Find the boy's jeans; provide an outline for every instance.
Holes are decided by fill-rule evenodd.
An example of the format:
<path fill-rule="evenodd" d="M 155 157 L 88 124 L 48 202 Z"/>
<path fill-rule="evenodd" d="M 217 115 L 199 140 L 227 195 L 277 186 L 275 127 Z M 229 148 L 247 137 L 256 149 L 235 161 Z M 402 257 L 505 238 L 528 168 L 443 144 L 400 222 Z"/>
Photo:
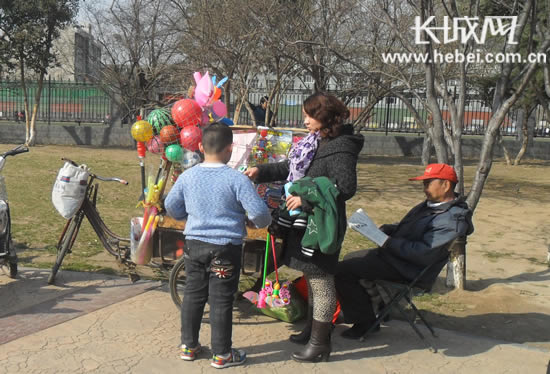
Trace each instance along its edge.
<path fill-rule="evenodd" d="M 187 240 L 184 253 L 186 274 L 187 278 L 184 290 L 184 297 L 181 310 L 181 329 L 182 343 L 191 348 L 198 346 L 199 333 L 205 305 L 208 300 L 210 307 L 211 347 L 213 354 L 218 355 L 229 353 L 232 345 L 232 311 L 234 296 L 238 289 L 239 278 L 240 274 L 242 245 L 217 245 L 195 240 Z"/>

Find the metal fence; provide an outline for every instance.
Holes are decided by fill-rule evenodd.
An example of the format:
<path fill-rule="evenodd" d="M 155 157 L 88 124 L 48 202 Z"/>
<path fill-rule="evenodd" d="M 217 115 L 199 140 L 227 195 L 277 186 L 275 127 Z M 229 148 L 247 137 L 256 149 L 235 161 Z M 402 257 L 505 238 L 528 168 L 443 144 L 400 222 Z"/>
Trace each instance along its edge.
<path fill-rule="evenodd" d="M 374 106 L 369 118 L 363 123 L 365 131 L 416 133 L 423 133 L 422 129 L 406 105 L 396 97 L 386 97 Z M 298 90 L 294 91 L 286 91 L 283 95 L 276 114 L 276 126 L 285 127 L 302 127 L 302 102 L 312 93 L 308 91 Z M 465 113 L 463 123 L 463 134 L 468 135 L 484 135 L 491 115 L 491 110 L 482 100 L 472 95 L 466 102 Z M 535 113 L 535 122 L 534 135 L 541 137 L 550 137 L 550 121 L 542 107 L 538 107 Z M 504 136 L 517 136 L 521 128 L 518 119 L 518 111 L 513 110 L 505 118 L 500 129 Z M 351 114 L 351 121 L 355 120 L 367 104 L 365 96 L 357 96 L 348 104 Z M 243 107 L 240 113 L 238 123 L 252 125 L 253 122 L 248 111 Z M 267 94 L 263 92 L 249 93 L 249 102 L 255 105 L 259 105 L 260 99 Z M 412 104 L 425 122 L 427 114 L 420 102 L 413 98 Z M 446 124 L 450 124 L 450 114 L 444 102 L 440 101 L 442 116 Z M 234 113 L 235 105 L 233 102 L 230 106 L 230 114 Z"/>
<path fill-rule="evenodd" d="M 108 95 L 101 89 L 91 83 L 70 81 L 46 80 L 43 85 L 37 117 L 38 121 L 48 122 L 97 123 L 110 122 L 112 109 L 112 102 Z M 20 81 L 0 80 L 0 120 L 18 121 L 24 121 L 25 117 L 24 108 L 24 98 L 23 89 Z M 29 101 L 29 110 L 32 110 L 39 82 L 31 81 L 26 83 Z"/>
<path fill-rule="evenodd" d="M 37 120 L 49 123 L 62 122 L 82 123 L 110 123 L 113 110 L 113 103 L 109 96 L 100 88 L 91 83 L 54 80 L 46 80 L 43 86 Z M 416 133 L 422 133 L 422 129 L 404 103 L 395 97 L 386 97 L 376 104 L 369 117 L 362 124 L 366 131 Z M 281 96 L 274 125 L 282 127 L 303 127 L 302 103 L 311 94 L 311 90 L 286 90 Z M 0 120 L 24 121 L 24 100 L 23 91 L 20 81 L 0 80 Z M 481 100 L 473 95 L 467 99 L 463 124 L 463 133 L 467 135 L 484 135 L 492 110 Z M 540 137 L 550 137 L 550 121 L 542 107 L 538 107 L 535 113 L 534 135 Z M 521 128 L 518 119 L 518 111 L 511 111 L 502 124 L 501 131 L 504 136 L 517 136 Z M 356 120 L 366 105 L 366 96 L 359 95 L 347 103 L 351 113 L 351 121 Z M 243 105 L 237 123 L 252 125 L 253 122 L 248 111 Z M 27 82 L 30 109 L 34 105 L 34 97 L 38 86 L 37 82 Z M 248 101 L 258 106 L 261 98 L 267 93 L 258 91 L 249 94 Z M 414 98 L 411 103 L 425 121 L 428 115 L 421 103 Z M 450 123 L 450 114 L 442 100 L 440 105 L 444 122 Z M 228 104 L 229 115 L 232 119 L 235 108 L 235 101 Z"/>

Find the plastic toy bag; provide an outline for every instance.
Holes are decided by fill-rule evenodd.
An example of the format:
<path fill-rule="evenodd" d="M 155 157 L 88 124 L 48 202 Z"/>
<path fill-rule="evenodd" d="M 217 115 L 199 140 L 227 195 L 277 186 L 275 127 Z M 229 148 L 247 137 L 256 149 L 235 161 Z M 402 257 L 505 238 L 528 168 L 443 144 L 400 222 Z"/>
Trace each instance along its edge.
<path fill-rule="evenodd" d="M 153 237 L 151 234 L 147 240 L 145 240 L 146 231 L 142 233 L 143 217 L 134 217 L 131 219 L 130 232 L 130 257 L 131 261 L 137 265 L 147 265 L 150 261 L 152 257 L 153 251 Z"/>
<path fill-rule="evenodd" d="M 66 219 L 73 217 L 80 207 L 85 197 L 87 186 L 87 182 L 89 175 L 89 168 L 84 164 L 77 167 L 69 162 L 66 162 L 63 167 L 59 170 L 52 192 L 52 203 L 59 213 L 62 216 Z"/>
<path fill-rule="evenodd" d="M 279 306 L 269 306 L 270 302 L 266 299 L 266 307 L 262 308 L 257 308 L 256 306 L 258 299 L 258 294 L 252 291 L 245 292 L 243 296 L 254 304 L 253 308 L 258 311 L 268 316 L 285 322 L 292 323 L 305 317 L 307 308 L 307 304 L 304 300 L 291 284 L 289 287 L 290 296 L 288 304 L 286 304 Z"/>

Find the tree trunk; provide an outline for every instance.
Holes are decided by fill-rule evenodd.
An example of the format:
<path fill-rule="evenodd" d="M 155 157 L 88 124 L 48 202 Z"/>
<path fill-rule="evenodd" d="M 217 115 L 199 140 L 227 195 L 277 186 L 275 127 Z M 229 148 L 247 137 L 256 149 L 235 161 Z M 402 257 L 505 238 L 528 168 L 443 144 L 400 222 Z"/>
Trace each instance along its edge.
<path fill-rule="evenodd" d="M 458 182 L 456 191 L 459 195 L 464 196 L 464 172 L 463 165 L 462 142 L 461 133 L 459 136 L 455 135 L 453 136 L 454 162 L 454 168 L 457 174 Z"/>
<path fill-rule="evenodd" d="M 450 257 L 447 266 L 446 286 L 451 288 L 458 289 L 465 289 L 466 269 L 466 238 L 458 238 L 452 243 L 452 247 L 450 249 Z"/>
<path fill-rule="evenodd" d="M 521 130 L 522 132 L 522 136 L 521 147 L 514 161 L 514 166 L 519 165 L 527 149 L 529 142 L 529 122 L 534 122 L 535 120 L 534 115 L 531 114 L 535 111 L 534 110 L 526 107 L 524 108 L 525 112 L 524 116 Z"/>
<path fill-rule="evenodd" d="M 521 82 L 514 94 L 504 101 L 501 106 L 494 110 L 493 115 L 489 121 L 482 146 L 479 163 L 470 192 L 467 198 L 467 202 L 471 210 L 474 211 L 479 201 L 484 186 L 492 166 L 493 158 L 493 151 L 499 132 L 499 128 L 506 115 L 525 89 L 530 80 L 534 74 L 537 68 L 535 64 L 531 65 L 523 77 Z M 543 43 L 542 47 L 547 49 L 550 44 L 550 38 Z"/>
<path fill-rule="evenodd" d="M 26 146 L 34 146 L 36 142 L 36 121 L 38 113 L 38 109 L 40 105 L 41 93 L 42 93 L 44 78 L 44 73 L 41 73 L 39 78 L 38 85 L 35 95 L 32 113 L 30 124 L 30 132 L 26 142 Z"/>
<path fill-rule="evenodd" d="M 424 73 L 426 81 L 426 103 L 432 115 L 433 126 L 431 128 L 428 132 L 434 146 L 438 163 L 448 163 L 448 153 L 444 137 L 443 122 L 442 116 L 439 104 L 437 100 L 435 89 L 435 68 L 433 62 L 433 47 L 431 43 L 425 45 L 425 52 L 429 59 L 430 60 L 424 63 Z M 421 12 L 422 22 L 424 22 L 430 12 L 433 12 L 431 1 L 421 1 Z"/>
<path fill-rule="evenodd" d="M 422 159 L 421 161 L 424 166 L 427 166 L 430 162 L 430 161 L 432 153 L 431 147 L 432 149 L 432 142 L 430 136 L 426 133 L 425 133 L 423 142 L 422 151 Z"/>
<path fill-rule="evenodd" d="M 28 93 L 26 85 L 25 74 L 25 67 L 23 57 L 20 57 L 19 62 L 20 74 L 21 82 L 23 93 L 24 101 L 25 121 L 26 131 L 25 140 L 25 144 L 27 144 L 30 137 L 30 125 L 28 113 L 30 112 L 29 110 Z"/>
<path fill-rule="evenodd" d="M 510 154 L 504 142 L 503 141 L 502 136 L 499 132 L 498 137 L 498 143 L 502 148 L 504 157 L 507 165 L 510 166 L 512 165 Z"/>

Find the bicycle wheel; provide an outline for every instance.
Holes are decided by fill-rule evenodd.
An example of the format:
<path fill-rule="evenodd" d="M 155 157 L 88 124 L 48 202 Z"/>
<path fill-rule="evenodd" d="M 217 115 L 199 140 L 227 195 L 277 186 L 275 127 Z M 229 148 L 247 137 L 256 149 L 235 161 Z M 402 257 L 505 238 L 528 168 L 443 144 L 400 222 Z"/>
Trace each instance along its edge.
<path fill-rule="evenodd" d="M 169 285 L 171 297 L 173 301 L 178 308 L 182 308 L 181 307 L 183 300 L 183 289 L 186 281 L 185 266 L 184 258 L 183 255 L 172 269 L 170 275 L 169 281 Z"/>
<path fill-rule="evenodd" d="M 55 277 L 60 267 L 65 256 L 70 250 L 74 244 L 83 215 L 78 212 L 76 216 L 73 218 L 63 236 L 59 241 L 57 255 L 56 260 L 49 276 L 48 280 L 48 284 L 53 284 L 55 280 Z"/>

